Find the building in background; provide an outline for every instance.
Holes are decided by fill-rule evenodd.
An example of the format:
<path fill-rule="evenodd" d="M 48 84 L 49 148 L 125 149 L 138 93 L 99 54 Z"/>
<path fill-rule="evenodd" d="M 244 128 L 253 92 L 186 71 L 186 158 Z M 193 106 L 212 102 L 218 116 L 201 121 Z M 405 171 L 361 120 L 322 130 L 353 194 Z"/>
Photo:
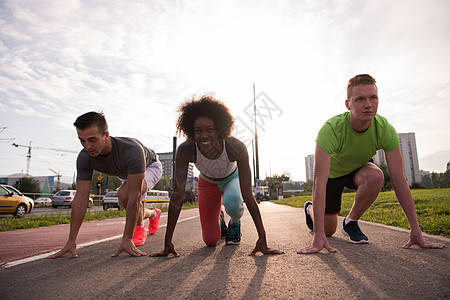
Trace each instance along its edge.
<path fill-rule="evenodd" d="M 409 185 L 411 186 L 412 182 L 421 182 L 421 176 L 419 166 L 417 151 L 415 136 L 415 133 L 398 133 L 400 141 L 400 147 L 403 160 L 403 167 L 405 175 Z"/>
<path fill-rule="evenodd" d="M 409 185 L 411 186 L 412 182 L 422 182 L 422 175 L 419 166 L 417 151 L 415 136 L 415 133 L 398 133 L 399 138 L 400 142 L 400 147 L 403 163 L 403 168 L 405 176 Z M 379 165 L 383 164 L 387 165 L 384 150 L 378 150 L 376 154 L 373 158 L 374 162 Z"/>
<path fill-rule="evenodd" d="M 157 153 L 159 159 L 162 165 L 162 177 L 172 178 L 172 171 L 173 157 L 172 152 L 165 152 L 163 153 Z"/>
<path fill-rule="evenodd" d="M 305 157 L 305 163 L 306 177 L 306 181 L 311 180 L 313 180 L 314 176 L 314 155 L 307 155 L 309 156 Z"/>
<path fill-rule="evenodd" d="M 378 150 L 376 153 L 372 158 L 375 164 L 380 165 L 387 165 L 384 151 L 382 150 Z"/>
<path fill-rule="evenodd" d="M 171 183 L 172 181 L 173 176 L 172 172 L 173 160 L 173 156 L 172 152 L 166 152 L 162 153 L 157 153 L 159 159 L 162 165 L 162 177 L 168 177 Z M 197 184 L 198 180 L 199 179 L 195 180 L 194 175 L 194 166 L 190 163 L 188 168 L 188 172 L 186 186 L 186 190 L 191 190 L 196 191 L 197 189 Z"/>

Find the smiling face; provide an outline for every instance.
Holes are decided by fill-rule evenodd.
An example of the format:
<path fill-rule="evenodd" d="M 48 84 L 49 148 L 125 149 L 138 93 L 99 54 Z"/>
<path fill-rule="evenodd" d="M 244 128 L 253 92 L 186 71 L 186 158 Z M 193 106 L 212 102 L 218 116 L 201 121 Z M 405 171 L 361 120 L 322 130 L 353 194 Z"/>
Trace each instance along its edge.
<path fill-rule="evenodd" d="M 350 123 L 353 129 L 359 132 L 365 131 L 370 125 L 372 120 L 375 116 L 377 112 L 378 104 L 378 91 L 376 85 L 360 85 L 352 87 L 348 97 L 350 98 L 345 101 L 346 108 L 350 111 Z"/>
<path fill-rule="evenodd" d="M 111 150 L 111 142 L 109 138 L 109 131 L 101 132 L 98 127 L 94 125 L 84 130 L 76 128 L 78 137 L 84 149 L 89 153 L 91 157 L 95 157 L 99 155 L 104 155 L 108 154 Z"/>
<path fill-rule="evenodd" d="M 219 140 L 215 125 L 213 120 L 209 118 L 205 117 L 198 117 L 194 122 L 194 141 L 198 144 L 199 148 L 202 153 L 210 153 L 214 149 L 221 149 L 221 143 Z"/>

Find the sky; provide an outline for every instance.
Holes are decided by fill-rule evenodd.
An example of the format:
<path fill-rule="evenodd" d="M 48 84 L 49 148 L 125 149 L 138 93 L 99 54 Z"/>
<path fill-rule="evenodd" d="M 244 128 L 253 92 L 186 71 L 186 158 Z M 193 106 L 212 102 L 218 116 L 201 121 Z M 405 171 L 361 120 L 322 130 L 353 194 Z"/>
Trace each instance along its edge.
<path fill-rule="evenodd" d="M 260 171 L 260 178 L 289 171 L 292 180 L 305 180 L 305 156 L 314 153 L 315 139 L 320 128 L 328 118 L 346 111 L 345 105 L 347 81 L 356 74 L 369 73 L 376 79 L 380 98 L 378 113 L 387 118 L 399 133 L 415 132 L 419 158 L 429 157 L 423 165 L 419 159 L 419 169 L 444 173 L 446 164 L 450 159 L 450 131 L 448 126 L 450 89 L 450 0 L 409 0 L 271 1 L 263 0 L 235 1 L 150 1 L 0 0 L 0 176 L 26 172 L 28 146 L 31 140 L 30 174 L 36 176 L 54 175 L 53 170 L 71 183 L 75 173 L 76 152 L 81 149 L 73 123 L 78 116 L 88 111 L 104 111 L 111 136 L 130 136 L 138 139 L 156 152 L 171 152 L 178 106 L 195 95 L 212 92 L 229 107 L 236 119 L 235 135 L 247 145 L 251 158 L 254 127 L 252 120 L 254 99 L 257 109 L 256 117 Z M 437 152 L 444 153 L 438 161 L 430 159 Z"/>

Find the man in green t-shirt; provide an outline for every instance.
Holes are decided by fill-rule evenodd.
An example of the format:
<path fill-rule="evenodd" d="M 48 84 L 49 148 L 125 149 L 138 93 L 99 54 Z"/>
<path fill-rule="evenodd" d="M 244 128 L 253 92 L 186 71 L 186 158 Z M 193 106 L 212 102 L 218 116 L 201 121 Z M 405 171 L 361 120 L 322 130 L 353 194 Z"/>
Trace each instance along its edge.
<path fill-rule="evenodd" d="M 368 239 L 362 232 L 358 225 L 358 220 L 377 198 L 384 181 L 383 171 L 370 160 L 379 148 L 385 151 L 390 178 L 398 200 L 405 213 L 411 229 L 409 241 L 402 247 L 407 248 L 415 244 L 423 248 L 442 248 L 446 245 L 424 241 L 417 219 L 414 202 L 404 174 L 398 136 L 395 130 L 384 117 L 377 115 L 378 101 L 378 91 L 375 79 L 365 73 L 352 78 L 348 81 L 346 106 L 349 112 L 333 117 L 326 122 L 321 129 L 316 140 L 313 192 L 313 202 L 307 201 L 304 206 L 307 225 L 314 233 L 314 239 L 312 244 L 297 251 L 297 253 L 313 253 L 325 249 L 333 252 L 337 251 L 328 244 L 327 238 L 336 232 L 337 224 L 337 215 L 340 211 L 342 190 L 346 187 L 357 190 L 353 206 L 349 214 L 343 221 L 342 233 L 350 238 L 352 243 L 367 243 Z"/>

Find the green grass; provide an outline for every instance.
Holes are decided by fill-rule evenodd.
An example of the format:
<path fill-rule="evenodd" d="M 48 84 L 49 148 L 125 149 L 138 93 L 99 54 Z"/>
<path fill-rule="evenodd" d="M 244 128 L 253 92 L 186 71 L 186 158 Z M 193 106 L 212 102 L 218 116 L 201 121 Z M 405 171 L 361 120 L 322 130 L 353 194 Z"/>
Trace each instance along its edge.
<path fill-rule="evenodd" d="M 70 215 L 63 215 L 59 214 L 57 215 L 52 215 L 29 217 L 19 218 L 9 217 L 0 219 L 0 231 L 9 231 L 14 230 L 35 228 L 54 225 L 65 224 L 70 223 Z M 107 211 L 91 212 L 87 212 L 84 219 L 84 222 L 99 220 L 109 219 L 114 218 L 125 217 L 125 210 L 120 210 L 110 209 Z M 188 209 L 198 207 L 197 203 L 184 203 L 182 209 Z M 156 205 L 151 206 L 156 207 L 160 209 L 164 212 L 168 211 L 168 206 Z"/>
<path fill-rule="evenodd" d="M 419 224 L 423 232 L 430 234 L 450 237 L 450 189 L 427 189 L 423 190 L 411 190 L 416 208 Z M 395 196 L 395 192 L 382 192 L 370 209 L 367 210 L 361 219 L 367 221 L 409 229 L 409 226 L 405 215 Z M 296 197 L 272 201 L 274 203 L 298 207 L 302 207 L 306 201 L 311 201 L 312 196 L 300 196 Z M 353 204 L 355 193 L 344 193 L 342 197 L 342 203 L 340 216 L 347 216 Z"/>

